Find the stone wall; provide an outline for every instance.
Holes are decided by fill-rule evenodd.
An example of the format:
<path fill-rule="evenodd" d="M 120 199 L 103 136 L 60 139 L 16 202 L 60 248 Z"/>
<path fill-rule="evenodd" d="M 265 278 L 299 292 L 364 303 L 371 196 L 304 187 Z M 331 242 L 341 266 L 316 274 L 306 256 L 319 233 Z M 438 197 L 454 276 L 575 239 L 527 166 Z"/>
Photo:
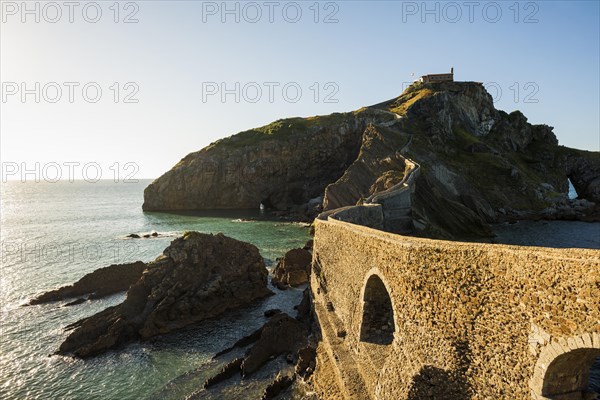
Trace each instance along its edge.
<path fill-rule="evenodd" d="M 448 398 L 457 399 L 583 399 L 591 363 L 600 353 L 600 251 L 581 249 L 556 249 L 441 241 L 396 235 L 330 218 L 316 220 L 312 280 L 316 314 L 323 331 L 323 347 L 327 350 L 320 353 L 316 375 L 320 370 L 335 369 L 339 392 L 346 398 L 400 399 Z M 389 294 L 393 312 L 393 340 L 391 344 L 361 340 L 365 289 L 373 274 L 381 281 Z"/>
<path fill-rule="evenodd" d="M 344 207 L 322 213 L 317 217 L 322 220 L 326 220 L 331 217 L 339 221 L 345 221 L 376 229 L 383 229 L 384 225 L 384 216 L 382 206 L 378 204 L 364 204 L 366 205 Z"/>
<path fill-rule="evenodd" d="M 415 182 L 419 175 L 420 170 L 420 166 L 412 160 L 406 159 L 406 168 L 405 175 L 402 181 L 387 190 L 375 194 L 367 199 L 367 203 L 380 204 L 382 208 L 383 218 L 383 230 L 396 233 L 412 233 L 413 229 L 412 204 L 412 195 L 415 189 Z M 354 222 L 360 225 L 365 225 L 358 222 Z"/>

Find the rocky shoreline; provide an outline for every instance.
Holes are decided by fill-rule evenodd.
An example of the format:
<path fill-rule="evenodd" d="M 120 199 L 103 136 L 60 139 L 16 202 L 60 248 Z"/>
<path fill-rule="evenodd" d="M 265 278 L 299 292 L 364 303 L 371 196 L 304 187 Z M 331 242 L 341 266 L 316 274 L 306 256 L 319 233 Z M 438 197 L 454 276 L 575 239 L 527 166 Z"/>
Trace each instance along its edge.
<path fill-rule="evenodd" d="M 119 349 L 126 343 L 168 333 L 208 318 L 216 318 L 229 310 L 244 307 L 252 302 L 273 294 L 267 287 L 268 275 L 264 260 L 255 246 L 225 236 L 186 232 L 183 236 L 174 240 L 155 261 L 147 263 L 139 262 L 105 267 L 86 275 L 74 284 L 45 293 L 30 301 L 31 305 L 64 300 L 87 294 L 89 300 L 127 290 L 126 298 L 122 303 L 67 326 L 66 331 L 70 332 L 55 354 L 86 358 L 96 356 L 110 349 Z M 314 372 L 316 347 L 309 289 L 305 289 L 295 318 L 275 308 L 265 311 L 266 323 L 254 333 L 242 338 L 231 347 L 216 354 L 215 359 L 227 355 L 236 349 L 244 349 L 244 355 L 227 362 L 215 375 L 208 378 L 200 390 L 209 390 L 223 381 L 247 378 L 275 359 L 284 359 L 287 366 L 280 368 L 264 391 L 262 399 L 273 399 L 290 388 L 298 378 L 304 382 Z M 304 249 L 293 249 L 280 259 L 276 270 L 279 277 L 286 277 L 280 281 L 273 277 L 272 283 L 281 290 L 307 283 L 310 272 L 310 240 Z M 303 273 L 300 281 L 289 278 L 300 269 Z M 87 299 L 80 298 L 66 305 L 80 304 Z"/>
<path fill-rule="evenodd" d="M 302 285 L 308 283 L 308 278 L 310 274 L 312 259 L 312 255 L 309 250 L 312 246 L 312 242 L 308 242 L 305 248 L 300 249 L 300 248 L 289 250 L 283 257 L 279 259 L 276 266 L 273 271 L 272 285 L 283 291 L 290 286 L 292 287 Z"/>
<path fill-rule="evenodd" d="M 589 222 L 600 222 L 600 204 L 595 203 L 584 199 L 567 199 L 556 203 L 546 208 L 540 212 L 533 212 L 521 211 L 510 209 L 501 209 L 496 223 L 509 222 L 515 222 L 527 220 L 539 221 L 542 220 L 550 221 L 557 220 L 574 221 Z"/>

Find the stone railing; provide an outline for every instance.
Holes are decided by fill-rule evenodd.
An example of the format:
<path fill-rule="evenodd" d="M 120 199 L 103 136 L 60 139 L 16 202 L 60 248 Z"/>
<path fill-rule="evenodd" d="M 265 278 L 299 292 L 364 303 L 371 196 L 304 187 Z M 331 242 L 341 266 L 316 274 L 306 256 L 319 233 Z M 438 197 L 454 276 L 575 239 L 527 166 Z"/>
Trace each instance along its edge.
<path fill-rule="evenodd" d="M 325 220 L 330 217 L 334 219 L 368 227 L 398 233 L 409 233 L 413 231 L 412 214 L 412 202 L 411 197 L 414 190 L 414 185 L 420 171 L 420 165 L 413 161 L 406 158 L 406 170 L 405 175 L 401 182 L 383 191 L 374 194 L 365 200 L 364 204 L 360 205 L 343 207 L 325 212 L 319 215 L 318 219 Z"/>
<path fill-rule="evenodd" d="M 383 229 L 387 231 L 405 234 L 413 232 L 412 207 L 412 193 L 414 192 L 415 182 L 419 175 L 420 171 L 420 165 L 410 159 L 406 159 L 406 166 L 405 175 L 401 182 L 384 191 L 374 194 L 367 199 L 365 203 L 374 204 L 379 204 L 382 206 L 383 220 Z"/>
<path fill-rule="evenodd" d="M 376 229 L 383 229 L 384 225 L 384 217 L 381 204 L 364 204 L 366 205 L 349 206 L 336 209 L 321 213 L 317 218 L 321 220 L 326 220 L 330 218 L 337 220 L 351 223 Z"/>
<path fill-rule="evenodd" d="M 397 184 L 383 191 L 374 194 L 367 198 L 366 203 L 377 203 L 381 204 L 381 201 L 385 201 L 387 199 L 412 190 L 414 183 L 420 172 L 420 165 L 412 160 L 406 158 L 406 170 L 403 179 Z"/>

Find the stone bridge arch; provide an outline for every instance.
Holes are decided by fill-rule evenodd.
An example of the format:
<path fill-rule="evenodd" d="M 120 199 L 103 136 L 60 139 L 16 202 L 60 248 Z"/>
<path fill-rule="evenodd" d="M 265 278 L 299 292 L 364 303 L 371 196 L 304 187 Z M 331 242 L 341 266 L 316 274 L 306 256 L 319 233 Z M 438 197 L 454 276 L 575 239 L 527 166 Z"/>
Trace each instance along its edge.
<path fill-rule="evenodd" d="M 366 275 L 363 284 L 360 297 L 359 332 L 359 341 L 384 345 L 388 345 L 393 342 L 397 329 L 397 325 L 395 308 L 391 293 L 390 287 L 382 273 L 376 268 L 372 268 Z"/>
<path fill-rule="evenodd" d="M 533 376 L 530 383 L 532 398 L 536 400 L 550 399 L 555 400 L 589 400 L 596 399 L 597 393 L 590 392 L 588 385 L 590 371 L 595 361 L 600 355 L 600 335 L 592 332 L 569 338 L 562 338 L 547 345 L 541 350 L 540 355 L 536 363 Z"/>

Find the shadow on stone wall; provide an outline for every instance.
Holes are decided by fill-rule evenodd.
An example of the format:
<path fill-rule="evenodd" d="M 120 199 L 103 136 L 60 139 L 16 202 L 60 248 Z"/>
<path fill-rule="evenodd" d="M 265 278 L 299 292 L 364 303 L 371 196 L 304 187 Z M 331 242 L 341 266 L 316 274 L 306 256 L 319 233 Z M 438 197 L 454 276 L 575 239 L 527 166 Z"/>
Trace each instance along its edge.
<path fill-rule="evenodd" d="M 600 398 L 600 355 L 595 360 L 590 370 L 589 375 L 588 386 L 587 391 L 598 394 L 598 398 Z"/>
<path fill-rule="evenodd" d="M 418 374 L 414 376 L 412 382 L 407 399 L 411 400 L 430 399 L 434 398 L 437 400 L 466 400 L 471 398 L 471 388 L 465 377 L 465 374 L 470 364 L 471 352 L 467 341 L 455 341 L 454 346 L 458 363 L 458 368 L 450 371 L 429 365 L 422 367 Z"/>
<path fill-rule="evenodd" d="M 421 368 L 420 372 L 414 376 L 408 395 L 407 400 L 414 400 L 431 399 L 433 398 L 441 400 L 466 400 L 470 398 L 469 393 L 469 387 L 462 374 L 453 373 L 436 367 L 427 365 Z"/>

